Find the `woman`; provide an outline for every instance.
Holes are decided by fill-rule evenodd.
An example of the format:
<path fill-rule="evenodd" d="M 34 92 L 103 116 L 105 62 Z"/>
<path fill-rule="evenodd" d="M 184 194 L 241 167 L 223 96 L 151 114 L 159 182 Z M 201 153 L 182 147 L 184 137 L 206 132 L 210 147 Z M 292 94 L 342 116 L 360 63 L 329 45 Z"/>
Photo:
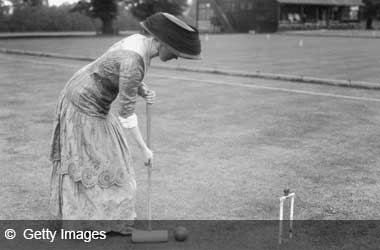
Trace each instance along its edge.
<path fill-rule="evenodd" d="M 190 59 L 200 59 L 200 42 L 197 30 L 171 15 L 166 13 L 156 13 L 140 24 L 149 35 L 136 34 L 128 37 L 115 44 L 103 55 L 74 74 L 60 94 L 56 112 L 51 150 L 52 169 L 50 206 L 52 214 L 66 220 L 126 220 L 133 221 L 136 217 L 135 209 L 136 187 L 134 172 L 131 163 L 131 157 L 122 127 L 126 128 L 136 141 L 141 150 L 145 163 L 153 159 L 153 153 L 146 145 L 138 128 L 137 117 L 134 112 L 137 95 L 143 96 L 151 104 L 154 100 L 154 92 L 147 89 L 146 85 L 142 82 L 149 66 L 151 59 L 158 56 L 163 62 L 180 57 Z M 119 93 L 119 120 L 109 112 L 111 104 Z M 126 228 L 122 226 L 116 229 L 110 228 L 106 230 L 123 232 Z"/>

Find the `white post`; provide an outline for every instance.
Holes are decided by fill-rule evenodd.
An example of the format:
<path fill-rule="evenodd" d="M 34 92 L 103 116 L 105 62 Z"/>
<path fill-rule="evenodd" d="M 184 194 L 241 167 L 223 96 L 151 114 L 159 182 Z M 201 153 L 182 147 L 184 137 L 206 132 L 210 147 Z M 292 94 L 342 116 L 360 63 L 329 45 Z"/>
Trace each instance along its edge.
<path fill-rule="evenodd" d="M 295 199 L 294 192 L 292 198 L 291 196 L 290 212 L 290 223 L 289 234 L 289 238 L 292 238 L 293 228 L 293 223 L 294 207 L 294 197 Z"/>
<path fill-rule="evenodd" d="M 284 197 L 281 197 L 280 200 L 280 206 L 279 223 L 279 236 L 278 243 L 281 244 L 282 242 L 282 233 L 283 227 L 282 229 L 283 225 L 283 211 Z"/>
<path fill-rule="evenodd" d="M 282 242 L 283 223 L 283 219 L 284 219 L 283 215 L 283 211 L 284 201 L 287 201 L 285 200 L 290 199 L 290 210 L 289 223 L 290 221 L 289 230 L 289 238 L 292 238 L 293 228 L 294 210 L 294 201 L 295 193 L 291 193 L 284 196 L 280 197 L 280 204 L 279 223 L 279 236 L 278 243 L 281 244 Z"/>

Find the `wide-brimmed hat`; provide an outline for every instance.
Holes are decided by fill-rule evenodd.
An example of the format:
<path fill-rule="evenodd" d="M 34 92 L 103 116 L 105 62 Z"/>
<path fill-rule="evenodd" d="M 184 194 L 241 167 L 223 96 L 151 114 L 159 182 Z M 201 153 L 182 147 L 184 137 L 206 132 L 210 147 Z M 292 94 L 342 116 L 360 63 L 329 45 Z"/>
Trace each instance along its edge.
<path fill-rule="evenodd" d="M 160 42 L 162 43 L 177 56 L 188 59 L 201 59 L 201 47 L 198 30 L 194 27 L 188 24 L 176 17 L 167 13 L 159 12 L 149 17 L 144 21 L 139 23 L 143 28 Z"/>

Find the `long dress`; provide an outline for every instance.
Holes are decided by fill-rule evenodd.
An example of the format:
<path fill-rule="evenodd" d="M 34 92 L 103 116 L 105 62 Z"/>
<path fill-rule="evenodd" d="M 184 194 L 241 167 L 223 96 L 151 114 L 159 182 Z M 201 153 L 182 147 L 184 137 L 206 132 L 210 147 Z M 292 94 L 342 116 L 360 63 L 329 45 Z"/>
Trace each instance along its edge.
<path fill-rule="evenodd" d="M 110 112 L 111 104 L 119 93 L 119 117 L 126 119 L 134 115 L 134 110 L 137 96 L 146 90 L 146 86 L 142 82 L 148 64 L 146 54 L 147 49 L 140 54 L 128 49 L 128 44 L 141 43 L 146 45 L 147 38 L 141 35 L 134 35 L 115 45 L 95 61 L 84 67 L 74 74 L 61 92 L 56 109 L 50 156 L 52 164 L 50 203 L 50 209 L 52 214 L 66 220 L 118 220 L 133 221 L 136 216 L 135 208 L 136 190 L 135 174 L 131 162 L 131 157 L 127 142 L 123 134 L 123 128 L 118 118 Z"/>

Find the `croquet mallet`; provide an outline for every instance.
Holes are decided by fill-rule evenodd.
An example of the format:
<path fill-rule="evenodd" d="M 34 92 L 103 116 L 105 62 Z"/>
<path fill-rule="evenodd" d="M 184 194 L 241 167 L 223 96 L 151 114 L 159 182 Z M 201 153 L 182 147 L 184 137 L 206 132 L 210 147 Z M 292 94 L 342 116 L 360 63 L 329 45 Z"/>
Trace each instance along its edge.
<path fill-rule="evenodd" d="M 148 230 L 136 230 L 132 232 L 132 242 L 137 243 L 147 243 L 168 242 L 168 230 L 152 230 L 151 219 L 152 221 L 151 206 L 151 196 L 152 170 L 153 164 L 149 159 L 149 163 L 145 163 L 148 173 L 148 188 L 147 192 L 148 196 L 148 203 L 147 207 L 148 215 Z M 147 140 L 146 140 L 148 148 L 151 149 L 151 145 L 150 141 L 151 137 L 151 108 L 152 104 L 147 103 L 146 106 L 147 131 Z"/>

